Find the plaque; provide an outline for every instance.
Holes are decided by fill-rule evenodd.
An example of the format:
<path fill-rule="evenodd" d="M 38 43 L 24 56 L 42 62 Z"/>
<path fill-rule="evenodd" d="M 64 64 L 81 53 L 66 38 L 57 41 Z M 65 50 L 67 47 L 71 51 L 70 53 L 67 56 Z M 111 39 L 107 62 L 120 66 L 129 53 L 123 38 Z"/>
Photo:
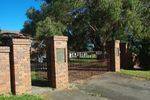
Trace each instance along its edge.
<path fill-rule="evenodd" d="M 115 49 L 115 54 L 118 56 L 120 56 L 120 49 L 118 48 Z"/>
<path fill-rule="evenodd" d="M 56 48 L 56 59 L 57 63 L 65 63 L 66 61 L 66 57 L 65 56 L 66 52 L 65 54 L 65 49 L 63 48 Z"/>

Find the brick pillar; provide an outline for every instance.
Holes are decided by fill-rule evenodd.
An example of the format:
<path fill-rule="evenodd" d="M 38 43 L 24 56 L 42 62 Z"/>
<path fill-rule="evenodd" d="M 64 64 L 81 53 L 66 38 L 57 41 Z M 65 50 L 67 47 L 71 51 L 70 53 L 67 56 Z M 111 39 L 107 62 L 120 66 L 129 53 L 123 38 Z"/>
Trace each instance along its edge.
<path fill-rule="evenodd" d="M 9 58 L 10 48 L 8 47 L 3 46 L 5 47 L 0 47 L 0 94 L 7 94 L 11 92 L 10 77 L 10 62 Z"/>
<path fill-rule="evenodd" d="M 67 88 L 68 86 L 68 61 L 67 46 L 67 42 L 68 38 L 64 36 L 56 36 L 49 38 L 47 41 L 47 51 L 48 67 L 48 78 L 50 82 L 50 85 L 54 88 L 60 89 Z"/>
<path fill-rule="evenodd" d="M 30 93 L 31 89 L 31 78 L 30 61 L 30 47 L 31 43 L 29 39 L 12 39 L 11 50 L 11 57 L 10 55 L 11 61 L 11 72 L 12 92 L 15 94 L 17 94 Z"/>
<path fill-rule="evenodd" d="M 115 41 L 109 43 L 109 47 L 110 61 L 110 70 L 113 71 L 120 71 L 120 41 L 119 40 L 115 40 Z"/>

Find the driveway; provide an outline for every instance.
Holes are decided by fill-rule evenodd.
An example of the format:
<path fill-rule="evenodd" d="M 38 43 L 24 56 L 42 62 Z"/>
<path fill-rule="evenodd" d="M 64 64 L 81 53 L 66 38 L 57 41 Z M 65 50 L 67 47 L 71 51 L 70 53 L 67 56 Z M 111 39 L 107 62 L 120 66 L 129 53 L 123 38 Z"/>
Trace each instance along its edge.
<path fill-rule="evenodd" d="M 137 79 L 124 75 L 122 75 L 114 73 L 106 73 L 102 75 L 95 76 L 85 81 L 81 81 L 77 83 L 71 83 L 70 87 L 72 88 L 65 90 L 61 91 L 55 90 L 53 90 L 46 88 L 41 88 L 33 87 L 33 91 L 34 90 L 39 92 L 36 92 L 43 95 L 45 100 L 150 100 L 150 81 L 147 80 Z"/>

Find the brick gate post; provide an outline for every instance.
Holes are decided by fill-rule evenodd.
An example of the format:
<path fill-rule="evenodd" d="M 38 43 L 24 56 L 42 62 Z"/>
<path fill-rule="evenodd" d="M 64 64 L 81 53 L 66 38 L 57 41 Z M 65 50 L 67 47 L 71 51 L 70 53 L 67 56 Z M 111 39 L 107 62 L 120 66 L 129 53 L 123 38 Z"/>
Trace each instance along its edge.
<path fill-rule="evenodd" d="M 30 49 L 31 41 L 28 39 L 12 39 L 11 44 L 11 51 L 10 55 L 11 61 L 11 80 L 12 92 L 15 94 L 17 94 L 30 93 L 31 89 L 31 78 L 30 61 Z"/>
<path fill-rule="evenodd" d="M 50 85 L 54 88 L 60 89 L 67 88 L 68 86 L 68 62 L 67 45 L 68 37 L 62 36 L 54 36 L 48 39 L 47 40 L 47 51 L 48 67 L 48 78 L 50 82 Z"/>
<path fill-rule="evenodd" d="M 0 49 L 0 94 L 7 94 L 11 92 L 10 77 L 10 62 L 9 58 L 10 48 L 9 47 L 1 46 Z"/>
<path fill-rule="evenodd" d="M 110 42 L 109 46 L 110 60 L 110 70 L 113 71 L 120 71 L 120 41 L 118 40 L 114 40 L 116 41 Z"/>

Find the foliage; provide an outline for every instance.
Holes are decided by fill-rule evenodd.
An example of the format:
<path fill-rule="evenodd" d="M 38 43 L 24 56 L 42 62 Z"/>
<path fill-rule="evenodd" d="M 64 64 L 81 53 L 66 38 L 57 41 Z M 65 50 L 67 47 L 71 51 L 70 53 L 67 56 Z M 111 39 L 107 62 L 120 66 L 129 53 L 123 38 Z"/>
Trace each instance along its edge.
<path fill-rule="evenodd" d="M 122 4 L 121 0 L 120 1 L 118 0 L 93 0 L 93 2 L 89 3 L 87 3 L 87 5 L 90 11 L 89 12 L 89 21 L 88 19 L 91 29 L 93 30 L 91 34 L 94 32 L 100 39 L 100 43 L 104 46 L 108 40 L 113 40 L 113 38 L 115 38 L 118 34 L 120 29 L 119 25 L 121 20 L 121 10 Z"/>
<path fill-rule="evenodd" d="M 135 53 L 135 54 L 139 55 L 140 51 L 141 47 L 142 49 L 142 43 L 141 45 L 142 41 L 141 41 L 136 38 L 135 37 L 133 34 L 128 34 L 127 38 L 129 39 L 127 39 L 129 46 L 128 44 L 129 48 L 129 52 Z"/>
<path fill-rule="evenodd" d="M 26 21 L 24 27 L 23 32 L 31 34 L 33 36 L 46 36 L 47 32 L 52 32 L 48 34 L 51 35 L 60 34 L 64 32 L 64 28 L 65 26 L 67 30 L 65 35 L 68 35 L 69 39 L 69 45 L 70 49 L 76 50 L 85 50 L 89 44 L 94 44 L 94 49 L 99 49 L 104 46 L 105 46 L 107 41 L 119 39 L 123 41 L 126 41 L 130 43 L 131 47 L 132 47 L 132 45 L 137 44 L 137 40 L 139 41 L 147 37 L 150 37 L 149 32 L 150 34 L 150 26 L 149 22 L 150 17 L 149 12 L 149 7 L 150 5 L 149 0 L 84 0 L 41 0 L 42 2 L 41 9 L 37 10 L 33 7 L 28 10 L 26 14 L 29 20 Z M 130 36 L 133 36 L 135 41 L 131 40 Z M 62 27 L 62 29 L 58 28 L 55 27 L 58 26 Z M 141 47 L 139 46 L 133 46 L 134 47 Z M 58 31 L 59 33 L 55 32 Z M 43 26 L 41 25 L 44 24 Z"/>
<path fill-rule="evenodd" d="M 1 95 L 0 98 L 0 100 L 42 100 L 42 98 L 38 96 L 28 95 L 15 96 L 11 95 L 9 96 Z"/>
<path fill-rule="evenodd" d="M 150 13 L 149 15 L 150 11 L 150 1 L 148 0 L 141 0 L 141 1 L 144 6 L 142 8 L 142 14 L 141 12 L 142 19 L 142 23 L 144 26 L 144 30 L 142 32 L 142 37 L 141 35 L 142 39 L 149 38 L 150 40 Z"/>
<path fill-rule="evenodd" d="M 81 13 L 76 14 L 76 18 L 74 19 L 70 25 L 70 26 L 72 29 L 72 37 L 74 41 L 72 44 L 78 44 L 77 45 L 89 42 L 94 44 L 95 48 L 101 47 L 100 48 L 105 45 L 107 41 L 119 39 L 123 41 L 126 41 L 130 43 L 130 45 L 137 44 L 137 40 L 139 40 L 143 38 L 149 36 L 148 31 L 146 31 L 150 25 L 146 27 L 144 24 L 146 20 L 149 17 L 145 18 L 144 19 L 144 15 L 148 16 L 148 7 L 144 7 L 146 6 L 139 0 L 94 0 L 86 2 L 86 6 L 85 6 L 88 10 L 88 12 L 79 14 Z M 135 41 L 129 39 L 131 39 L 132 38 L 128 38 L 132 35 L 135 39 Z M 82 41 L 80 42 L 78 41 L 79 43 L 76 42 L 78 40 Z M 134 42 L 131 43 L 129 42 L 132 41 Z M 97 44 L 101 44 L 102 46 L 99 45 Z"/>
<path fill-rule="evenodd" d="M 142 5 L 140 1 L 141 0 L 125 0 L 124 7 L 124 9 L 126 9 L 125 13 L 124 11 L 125 15 L 125 16 L 127 20 L 125 22 L 127 29 L 128 32 L 134 34 L 134 36 L 139 36 L 141 33 L 143 29 L 143 27 L 141 19 L 142 19 L 141 16 L 141 11 L 143 10 L 141 10 L 143 6 Z"/>
<path fill-rule="evenodd" d="M 75 42 L 70 45 L 77 45 L 76 48 L 80 48 L 78 46 L 80 43 L 80 45 L 86 43 L 93 43 L 96 49 L 100 43 L 103 45 L 104 45 L 107 43 L 105 42 L 111 39 L 109 38 L 113 36 L 111 35 L 117 33 L 118 30 L 116 29 L 118 25 L 120 16 L 119 16 L 121 12 L 121 1 L 111 2 L 113 1 L 107 0 L 91 0 L 93 1 L 86 2 L 86 6 L 85 6 L 87 10 L 83 13 L 79 13 L 72 16 L 75 16 L 74 20 L 70 23 L 70 27 L 72 28 L 72 32 L 71 36 Z M 80 46 L 83 47 L 84 47 L 85 46 Z M 77 41 L 79 42 L 78 44 Z M 77 40 L 81 40 L 79 41 Z M 81 48 L 83 49 L 85 48 Z"/>
<path fill-rule="evenodd" d="M 56 22 L 52 21 L 48 16 L 44 21 L 39 21 L 37 24 L 36 29 L 36 33 L 37 35 L 35 36 L 39 37 L 52 36 L 57 34 L 58 35 L 63 35 L 62 31 L 63 33 L 65 31 L 65 27 L 62 23 L 58 22 Z"/>
<path fill-rule="evenodd" d="M 23 27 L 22 32 L 28 35 L 32 36 L 36 36 L 37 26 L 39 29 L 39 23 L 44 23 L 46 22 L 46 18 L 49 17 L 54 24 L 55 21 L 59 27 L 58 23 L 59 24 L 62 23 L 62 24 L 67 25 L 67 21 L 71 19 L 66 18 L 66 16 L 68 12 L 76 7 L 78 7 L 82 5 L 83 4 L 79 1 L 71 0 L 41 0 L 46 2 L 42 2 L 41 8 L 40 10 L 36 10 L 36 9 L 32 7 L 28 9 L 26 14 L 29 20 L 26 21 L 24 25 L 24 29 Z M 55 27 L 50 27 L 53 28 L 57 28 Z M 61 33 L 57 33 L 57 34 L 61 34 L 62 32 Z M 57 29 L 53 29 L 51 30 L 55 30 Z M 43 30 L 42 33 L 44 30 L 43 28 Z M 46 23 L 48 24 L 50 23 Z M 47 26 L 49 25 L 45 25 Z M 61 26 L 63 25 L 59 25 Z M 45 31 L 44 33 L 46 33 Z M 47 29 L 46 30 L 47 32 Z"/>

